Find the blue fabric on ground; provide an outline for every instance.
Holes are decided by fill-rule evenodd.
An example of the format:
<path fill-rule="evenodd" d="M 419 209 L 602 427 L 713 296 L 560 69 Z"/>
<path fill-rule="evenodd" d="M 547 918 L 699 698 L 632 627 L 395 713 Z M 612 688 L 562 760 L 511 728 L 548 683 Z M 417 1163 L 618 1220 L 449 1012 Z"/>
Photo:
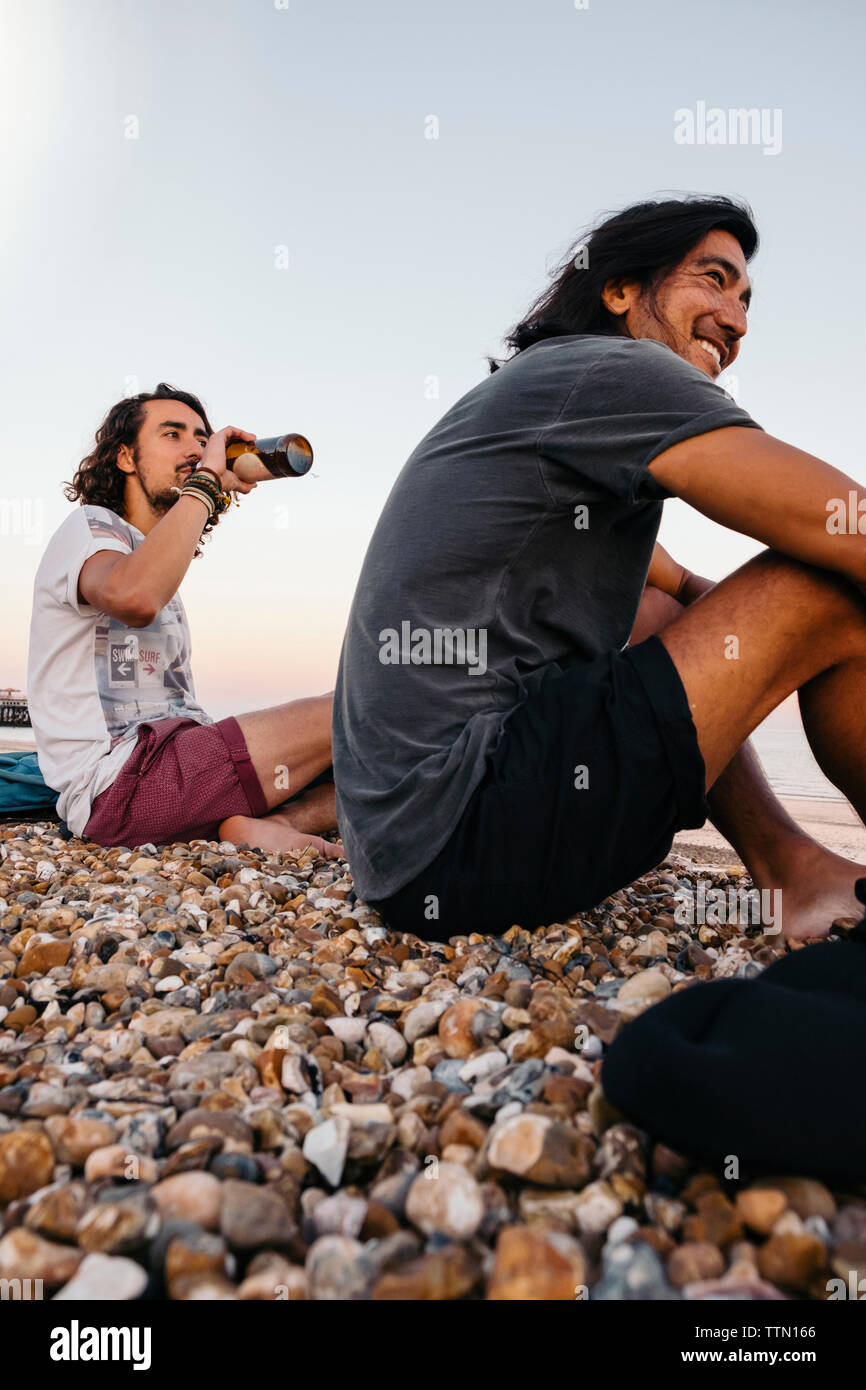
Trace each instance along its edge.
<path fill-rule="evenodd" d="M 19 811 L 27 813 L 53 810 L 59 794 L 45 782 L 40 771 L 37 754 L 33 752 L 13 751 L 0 753 L 0 815 Z"/>

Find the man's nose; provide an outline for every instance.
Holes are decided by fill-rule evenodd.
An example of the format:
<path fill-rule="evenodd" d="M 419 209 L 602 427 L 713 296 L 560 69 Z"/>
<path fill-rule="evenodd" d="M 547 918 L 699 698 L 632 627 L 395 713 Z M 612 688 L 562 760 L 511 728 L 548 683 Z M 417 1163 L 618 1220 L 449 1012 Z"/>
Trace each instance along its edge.
<path fill-rule="evenodd" d="M 736 340 L 740 339 L 746 334 L 748 325 L 746 310 L 740 298 L 726 300 L 719 314 L 719 325 Z"/>

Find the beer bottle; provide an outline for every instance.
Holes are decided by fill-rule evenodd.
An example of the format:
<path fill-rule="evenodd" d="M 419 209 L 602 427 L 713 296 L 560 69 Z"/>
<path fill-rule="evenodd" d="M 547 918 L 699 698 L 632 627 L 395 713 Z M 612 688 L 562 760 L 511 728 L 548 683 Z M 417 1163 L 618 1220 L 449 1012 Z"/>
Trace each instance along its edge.
<path fill-rule="evenodd" d="M 252 443 L 237 441 L 226 445 L 226 457 L 234 473 L 245 482 L 254 482 L 277 478 L 292 478 L 302 476 L 310 470 L 313 460 L 313 450 L 308 440 L 298 433 L 288 433 L 284 435 L 257 439 Z"/>

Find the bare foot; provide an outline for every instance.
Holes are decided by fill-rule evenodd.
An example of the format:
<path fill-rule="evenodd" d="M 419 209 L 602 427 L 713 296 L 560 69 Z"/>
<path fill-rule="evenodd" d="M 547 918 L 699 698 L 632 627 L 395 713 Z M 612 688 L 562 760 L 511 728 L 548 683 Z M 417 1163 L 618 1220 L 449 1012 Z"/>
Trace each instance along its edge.
<path fill-rule="evenodd" d="M 854 886 L 858 878 L 866 877 L 866 865 L 856 863 L 817 844 L 803 844 L 783 875 L 752 875 L 756 887 L 781 890 L 777 899 L 770 897 L 770 902 L 777 902 L 780 908 L 775 925 L 781 925 L 783 936 L 791 940 L 822 939 L 828 935 L 836 918 L 849 918 L 859 922 L 866 910 L 855 895 Z"/>
<path fill-rule="evenodd" d="M 345 853 L 343 848 L 312 834 L 300 830 L 289 822 L 288 818 L 275 814 L 260 818 L 233 816 L 223 821 L 219 828 L 220 837 L 235 844 L 248 843 L 252 848 L 298 854 L 311 845 L 321 857 L 343 857 Z"/>

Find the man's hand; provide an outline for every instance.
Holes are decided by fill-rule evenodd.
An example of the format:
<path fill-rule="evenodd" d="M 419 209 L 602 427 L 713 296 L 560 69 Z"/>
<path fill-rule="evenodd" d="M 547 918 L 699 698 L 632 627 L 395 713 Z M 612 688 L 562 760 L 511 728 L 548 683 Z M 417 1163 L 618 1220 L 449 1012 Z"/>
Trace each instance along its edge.
<path fill-rule="evenodd" d="M 243 481 L 233 472 L 226 459 L 226 445 L 235 441 L 254 443 L 256 435 L 228 425 L 215 432 L 209 437 L 200 466 L 211 468 L 219 474 L 224 492 L 235 492 L 248 493 L 256 487 L 256 482 L 248 483 Z"/>

